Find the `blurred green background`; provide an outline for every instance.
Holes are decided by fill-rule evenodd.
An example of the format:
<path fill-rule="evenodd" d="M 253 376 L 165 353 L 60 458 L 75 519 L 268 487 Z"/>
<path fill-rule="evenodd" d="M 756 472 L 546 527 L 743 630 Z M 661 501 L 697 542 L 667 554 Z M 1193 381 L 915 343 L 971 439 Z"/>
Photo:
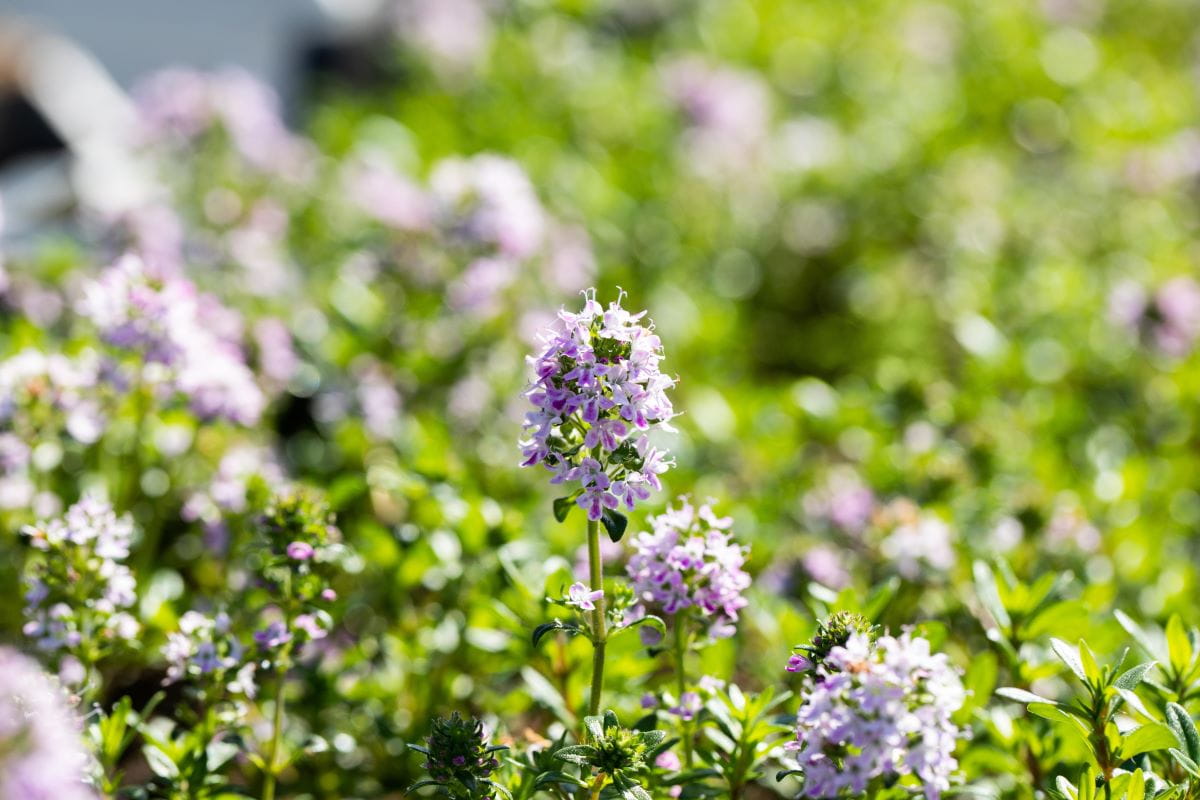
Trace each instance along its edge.
<path fill-rule="evenodd" d="M 1200 330 L 1195 241 L 1199 169 L 1197 4 L 1191 0 L 838 1 L 454 0 L 449 28 L 426 30 L 431 3 L 399 3 L 391 25 L 337 50 L 311 75 L 295 128 L 306 154 L 302 168 L 254 169 L 219 122 L 184 142 L 157 142 L 147 153 L 181 227 L 190 278 L 246 317 L 282 319 L 294 337 L 300 364 L 278 388 L 266 419 L 253 429 L 201 424 L 167 408 L 151 427 L 182 426 L 194 434 L 186 457 L 156 455 L 168 486 L 141 480 L 124 502 L 145 528 L 166 532 L 142 579 L 146 651 L 113 669 L 113 694 L 150 687 L 159 677 L 155 641 L 192 602 L 219 595 L 227 567 L 179 511 L 235 445 L 266 448 L 286 474 L 327 490 L 361 562 L 343 587 L 343 630 L 308 664 L 297 694 L 300 724 L 323 744 L 286 783 L 316 797 L 395 797 L 419 766 L 403 747 L 423 734 L 428 716 L 454 708 L 484 715 L 508 737 L 545 731 L 584 696 L 585 668 L 560 677 L 550 651 L 534 652 L 525 633 L 552 613 L 541 600 L 566 584 L 584 534 L 582 518 L 555 523 L 546 475 L 517 469 L 525 363 L 537 324 L 588 284 L 653 317 L 678 384 L 679 433 L 664 442 L 678 461 L 651 513 L 679 493 L 714 499 L 751 549 L 756 585 L 738 636 L 705 652 L 705 670 L 751 689 L 780 682 L 790 645 L 807 635 L 814 616 L 896 578 L 898 584 L 880 619 L 894 627 L 933 620 L 960 666 L 989 649 L 972 586 L 972 560 L 1003 557 L 1021 579 L 1068 572 L 1098 649 L 1119 642 L 1112 606 L 1148 620 L 1197 615 L 1197 368 L 1191 349 Z M 526 171 L 558 243 L 527 259 L 481 310 L 454 303 L 454 287 L 478 253 L 387 225 L 348 188 L 363 164 L 423 185 L 442 159 L 482 153 L 509 157 Z M 47 233 L 8 258 L 0 350 L 82 348 L 91 334 L 71 313 L 71 288 L 146 230 L 80 210 L 71 234 Z M 85 485 L 114 485 L 133 437 L 123 416 L 101 445 L 117 455 L 115 468 L 84 454 L 48 466 L 43 484 L 69 503 Z M 968 774 L 1001 796 L 1031 796 L 996 733 L 979 726 Z M 666 673 L 630 640 L 617 646 L 609 684 L 619 708 L 630 710 Z M 237 234 L 263 229 L 255 208 L 282 215 L 264 251 L 283 276 L 276 287 Z M 370 387 L 381 385 L 384 422 L 370 429 Z M 7 638 L 18 639 L 16 599 L 6 604 Z M 1081 636 L 1077 618 L 1065 619 L 1054 635 Z M 32 511 L 0 511 L 13 531 Z M 584 665 L 587 644 L 573 642 L 566 657 Z"/>

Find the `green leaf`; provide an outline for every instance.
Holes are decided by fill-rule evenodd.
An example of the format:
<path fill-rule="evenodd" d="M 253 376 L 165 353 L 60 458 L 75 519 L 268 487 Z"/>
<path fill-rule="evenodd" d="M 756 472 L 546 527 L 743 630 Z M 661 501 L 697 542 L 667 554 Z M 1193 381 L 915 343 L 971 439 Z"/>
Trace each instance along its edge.
<path fill-rule="evenodd" d="M 1086 723 L 1059 704 L 1032 703 L 1027 707 L 1030 713 L 1056 723 L 1065 724 L 1083 737 L 1086 742 L 1090 734 L 1090 729 Z"/>
<path fill-rule="evenodd" d="M 206 748 L 206 766 L 209 772 L 214 772 L 218 770 L 236 756 L 240 750 L 239 746 L 233 742 L 221 740 L 210 742 Z"/>
<path fill-rule="evenodd" d="M 653 615 L 648 615 L 613 629 L 609 633 L 608 638 L 611 639 L 616 636 L 644 625 L 648 625 L 659 633 L 661 637 L 665 638 L 667 631 L 665 623 L 660 617 Z"/>
<path fill-rule="evenodd" d="M 555 519 L 560 523 L 564 522 L 575 504 L 573 497 L 566 497 L 556 498 L 553 502 L 553 511 Z"/>
<path fill-rule="evenodd" d="M 883 612 L 895 597 L 901 585 L 899 577 L 894 576 L 875 588 L 862 607 L 861 613 L 873 622 L 878 621 Z"/>
<path fill-rule="evenodd" d="M 552 770 L 539 774 L 535 780 L 535 788 L 542 788 L 551 784 L 565 784 L 578 787 L 583 787 L 588 784 L 578 778 L 559 771 Z"/>
<path fill-rule="evenodd" d="M 1086 626 L 1088 618 L 1087 607 L 1079 600 L 1065 600 L 1049 604 L 1023 625 L 1024 640 L 1032 640 L 1053 632 L 1076 631 Z"/>
<path fill-rule="evenodd" d="M 995 694 L 1003 698 L 1017 702 L 1026 704 L 1033 703 L 1039 703 L 1051 705 L 1056 705 L 1057 702 L 1028 691 L 1014 687 L 1001 687 L 995 691 Z"/>
<path fill-rule="evenodd" d="M 533 698 L 554 712 L 558 719 L 565 724 L 574 724 L 573 718 L 558 690 L 543 676 L 530 666 L 526 666 L 521 669 L 521 675 L 528 687 Z"/>
<path fill-rule="evenodd" d="M 582 766 L 589 766 L 593 764 L 599 753 L 596 748 L 589 745 L 574 745 L 562 748 L 555 752 L 555 758 Z"/>
<path fill-rule="evenodd" d="M 1130 777 L 1127 789 L 1125 795 L 1125 800 L 1144 800 L 1145 796 L 1145 779 L 1142 771 L 1139 767 Z"/>
<path fill-rule="evenodd" d="M 1142 682 L 1146 675 L 1155 665 L 1155 661 L 1150 661 L 1135 666 L 1123 673 L 1113 682 L 1113 686 L 1122 689 L 1133 690 Z"/>
<path fill-rule="evenodd" d="M 598 716 L 589 716 L 584 719 L 584 726 L 592 739 L 601 739 L 604 735 L 604 721 L 602 717 Z"/>
<path fill-rule="evenodd" d="M 640 733 L 640 739 L 647 748 L 652 749 L 658 746 L 666 737 L 666 732 L 659 730 L 653 730 Z"/>
<path fill-rule="evenodd" d="M 1142 753 L 1178 747 L 1180 742 L 1170 728 L 1160 723 L 1148 723 L 1133 730 L 1122 738 L 1119 748 L 1120 759 L 1130 759 Z"/>
<path fill-rule="evenodd" d="M 143 753 L 152 772 L 156 775 L 168 780 L 172 780 L 180 775 L 179 769 L 175 762 L 159 747 L 152 745 L 146 745 L 143 749 Z"/>
<path fill-rule="evenodd" d="M 1117 692 L 1129 708 L 1144 720 L 1150 721 L 1154 721 L 1154 717 L 1144 704 L 1140 697 L 1134 692 L 1130 690 L 1121 688 L 1115 688 Z"/>
<path fill-rule="evenodd" d="M 1011 619 L 1001 600 L 996 582 L 995 575 L 990 566 L 981 560 L 977 560 L 973 566 L 977 595 L 982 605 L 1001 628 L 1007 630 L 1011 628 Z"/>
<path fill-rule="evenodd" d="M 1081 660 L 1078 649 L 1060 639 L 1051 638 L 1051 647 L 1058 657 L 1081 682 L 1088 683 L 1088 677 Z"/>
<path fill-rule="evenodd" d="M 1115 610 L 1114 615 L 1120 625 L 1143 650 L 1145 654 L 1153 658 L 1158 658 L 1156 645 L 1148 634 L 1130 617 L 1121 610 Z"/>
<path fill-rule="evenodd" d="M 1200 734 L 1190 714 L 1181 705 L 1174 703 L 1168 703 L 1166 710 L 1167 723 L 1175 733 L 1187 755 L 1194 761 L 1200 761 Z"/>
<path fill-rule="evenodd" d="M 1194 656 L 1192 645 L 1181 619 L 1178 614 L 1173 614 L 1168 621 L 1165 632 L 1168 650 L 1168 655 L 1171 666 L 1176 673 L 1184 673 L 1190 665 Z"/>
<path fill-rule="evenodd" d="M 1200 778 L 1200 766 L 1192 759 L 1178 749 L 1171 747 L 1168 751 L 1172 758 L 1190 775 L 1195 778 Z"/>
<path fill-rule="evenodd" d="M 628 520 L 626 516 L 618 512 L 606 509 L 603 514 L 601 521 L 605 528 L 611 540 L 615 543 L 619 542 L 623 536 L 628 526 Z"/>
<path fill-rule="evenodd" d="M 1078 646 L 1078 651 L 1080 659 L 1080 663 L 1084 671 L 1087 682 L 1091 685 L 1100 685 L 1102 678 L 1101 670 L 1093 652 L 1084 640 L 1080 639 Z"/>
<path fill-rule="evenodd" d="M 577 635 L 581 632 L 578 626 L 556 619 L 537 626 L 532 633 L 532 643 L 534 647 L 537 647 L 544 636 L 552 631 L 561 630 L 567 632 L 569 636 Z"/>

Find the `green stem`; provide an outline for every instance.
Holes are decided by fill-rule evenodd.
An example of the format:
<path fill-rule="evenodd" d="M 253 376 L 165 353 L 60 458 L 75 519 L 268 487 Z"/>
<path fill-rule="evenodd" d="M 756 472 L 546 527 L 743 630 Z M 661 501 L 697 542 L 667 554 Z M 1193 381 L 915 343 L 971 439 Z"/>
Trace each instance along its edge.
<path fill-rule="evenodd" d="M 605 774 L 601 773 L 597 777 L 591 789 L 590 800 L 598 800 L 605 781 Z"/>
<path fill-rule="evenodd" d="M 591 690 L 589 705 L 589 714 L 593 716 L 599 714 L 602 695 L 606 645 L 606 603 L 603 594 L 596 604 L 592 613 L 593 655 L 593 668 Z M 599 521 L 588 520 L 588 546 L 590 570 L 591 589 L 603 591 L 603 567 L 600 549 L 599 528 Z"/>
<path fill-rule="evenodd" d="M 689 642 L 685 616 L 681 614 L 675 618 L 675 646 L 674 650 L 677 687 L 677 700 L 683 712 L 683 696 L 686 691 L 686 655 Z M 693 747 L 689 722 L 683 718 L 681 713 L 680 722 L 684 752 L 684 764 L 686 768 L 691 769 L 693 762 Z"/>
<path fill-rule="evenodd" d="M 275 658 L 276 688 L 275 702 L 273 712 L 272 736 L 268 746 L 262 800 L 274 800 L 276 784 L 278 753 L 283 730 L 285 699 L 285 687 L 292 645 L 290 641 L 281 646 Z M 285 575 L 283 586 L 283 601 L 282 605 L 286 629 L 291 631 L 294 613 L 293 585 L 290 572 Z"/>
<path fill-rule="evenodd" d="M 286 677 L 286 667 L 281 664 L 276 667 L 277 686 L 273 712 L 272 737 L 268 745 L 265 770 L 262 800 L 274 800 L 276 784 L 276 774 L 278 753 L 284 719 L 284 689 Z"/>

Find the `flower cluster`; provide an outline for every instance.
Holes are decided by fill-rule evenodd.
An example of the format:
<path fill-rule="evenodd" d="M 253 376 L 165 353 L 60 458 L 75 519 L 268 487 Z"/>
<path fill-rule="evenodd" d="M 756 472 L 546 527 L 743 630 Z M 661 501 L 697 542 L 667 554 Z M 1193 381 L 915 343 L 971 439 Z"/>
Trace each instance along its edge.
<path fill-rule="evenodd" d="M 227 550 L 229 536 L 228 515 L 241 515 L 249 509 L 251 484 L 278 485 L 284 482 L 284 472 L 271 452 L 264 448 L 241 444 L 232 447 L 222 455 L 215 473 L 206 487 L 189 494 L 181 510 L 181 517 L 187 522 L 199 522 L 204 528 L 206 544 L 217 553 Z"/>
<path fill-rule="evenodd" d="M 274 587 L 274 601 L 282 613 L 282 618 L 272 619 L 253 636 L 261 650 L 286 653 L 295 644 L 325 638 L 333 621 L 325 607 L 337 599 L 337 594 L 329 585 L 329 574 L 341 548 L 340 534 L 328 505 L 313 492 L 297 489 L 270 498 L 259 521 L 261 574 L 267 584 Z"/>
<path fill-rule="evenodd" d="M 178 631 L 169 634 L 167 643 L 163 648 L 163 656 L 167 663 L 167 674 L 164 683 L 170 684 L 187 679 L 210 680 L 224 685 L 233 692 L 253 700 L 257 690 L 255 680 L 256 663 L 242 663 L 245 652 L 244 648 L 231 631 L 231 620 L 225 612 L 210 617 L 195 611 L 188 611 L 179 620 Z"/>
<path fill-rule="evenodd" d="M 245 360 L 239 341 L 241 334 L 241 320 L 212 296 L 199 293 L 188 279 L 149 267 L 137 256 L 127 254 L 86 286 L 79 311 L 96 325 L 106 341 L 118 349 L 135 352 L 141 358 L 140 380 L 162 386 L 164 390 L 182 395 L 196 414 L 205 419 L 222 418 L 248 425 L 258 421 L 266 401 Z"/>
<path fill-rule="evenodd" d="M 1142 286 L 1131 282 L 1119 283 L 1113 290 L 1109 300 L 1109 312 L 1112 319 L 1166 355 L 1181 358 L 1191 352 L 1200 334 L 1200 284 L 1186 275 L 1167 280 L 1151 297 Z"/>
<path fill-rule="evenodd" d="M 881 553 L 890 560 L 901 576 L 911 580 L 917 579 L 924 573 L 942 573 L 952 568 L 956 561 L 952 529 L 943 519 L 932 511 L 924 510 L 906 498 L 899 498 L 892 501 L 878 513 L 878 522 L 882 528 L 889 531 L 880 544 Z"/>
<path fill-rule="evenodd" d="M 489 154 L 482 154 L 469 159 L 450 158 L 437 163 L 430 178 L 430 188 L 441 218 L 449 229 L 469 242 L 495 249 L 498 256 L 519 260 L 531 256 L 541 245 L 545 234 L 546 222 L 545 213 L 529 178 L 518 164 L 509 159 Z"/>
<path fill-rule="evenodd" d="M 282 121 L 278 99 L 271 88 L 243 70 L 229 69 L 209 74 L 185 69 L 167 69 L 152 75 L 134 89 L 138 109 L 141 139 L 147 145 L 185 146 L 217 127 L 223 129 L 239 155 L 253 168 L 262 172 L 282 174 L 292 173 L 308 159 L 304 144 L 291 134 Z"/>
<path fill-rule="evenodd" d="M 486 0 L 395 0 L 393 11 L 396 35 L 406 44 L 422 54 L 436 72 L 451 77 L 475 69 L 487 56 L 493 36 L 492 23 L 488 12 L 490 5 Z"/>
<path fill-rule="evenodd" d="M 0 797 L 16 800 L 93 800 L 97 796 L 84 781 L 90 766 L 90 759 L 83 746 L 80 723 L 68 706 L 66 697 L 32 660 L 8 648 L 0 648 Z"/>
<path fill-rule="evenodd" d="M 446 796 L 456 800 L 491 800 L 495 794 L 495 787 L 488 778 L 500 765 L 495 753 L 508 748 L 489 744 L 481 722 L 476 720 L 463 720 L 456 711 L 450 718 L 434 718 L 431 731 L 424 746 L 409 744 L 410 748 L 424 754 L 427 758 L 422 767 L 429 772 L 430 779 L 414 785 L 410 791 L 425 785 L 439 785 Z"/>
<path fill-rule="evenodd" d="M 95 390 L 100 380 L 100 363 L 94 352 L 88 351 L 74 357 L 58 354 L 48 354 L 30 347 L 0 363 L 0 425 L 18 428 L 37 425 L 33 419 L 23 419 L 24 416 L 36 416 L 32 409 L 44 406 L 63 416 L 66 431 L 73 439 L 84 444 L 95 443 L 104 429 L 104 416 Z"/>
<path fill-rule="evenodd" d="M 100 362 L 93 351 L 86 351 L 74 357 L 58 354 L 47 354 L 30 347 L 0 363 L 0 509 L 33 507 L 38 514 L 53 514 L 61 510 L 59 498 L 48 492 L 38 492 L 35 470 L 45 468 L 34 463 L 32 442 L 55 439 L 63 432 L 76 442 L 87 445 L 96 442 L 103 433 L 106 418 L 100 381 Z"/>
<path fill-rule="evenodd" d="M 853 472 L 839 471 L 833 473 L 824 485 L 807 493 L 802 500 L 805 513 L 812 518 L 825 521 L 838 530 L 851 535 L 861 534 L 870 522 L 876 507 L 874 492 Z"/>
<path fill-rule="evenodd" d="M 667 393 L 676 381 L 661 372 L 662 345 L 651 324 L 641 324 L 645 313 L 632 314 L 622 308 L 618 299 L 605 310 L 595 299 L 594 289 L 587 291 L 582 312 L 559 311 L 559 325 L 545 334 L 546 346 L 540 354 L 529 359 L 535 378 L 526 395 L 535 408 L 526 415 L 522 466 L 543 465 L 555 473 L 551 483 L 575 486 L 572 498 L 594 521 L 623 504 L 629 510 L 661 486 L 658 476 L 672 466 L 664 452 L 650 444 L 647 432 L 656 427 L 669 430 L 674 411 Z"/>
<path fill-rule="evenodd" d="M 684 57 L 663 67 L 663 84 L 667 95 L 685 116 L 690 127 L 681 138 L 688 164 L 699 173 L 710 179 L 745 178 L 748 171 L 757 172 L 765 155 L 771 114 L 769 90 L 760 77 L 752 72 L 708 63 L 700 57 Z"/>
<path fill-rule="evenodd" d="M 121 562 L 129 555 L 134 526 L 128 517 L 118 517 L 108 503 L 92 496 L 85 496 L 60 518 L 25 527 L 22 533 L 42 556 L 31 561 L 26 574 L 26 621 L 24 633 L 35 640 L 40 649 L 51 652 L 64 651 L 86 663 L 93 663 L 110 647 L 135 640 L 139 632 L 139 622 L 127 611 L 136 601 L 136 581 L 130 569 Z"/>
<path fill-rule="evenodd" d="M 628 612 L 633 619 L 643 616 L 652 609 L 668 615 L 679 615 L 693 609 L 711 637 L 720 638 L 731 637 L 740 610 L 749 602 L 741 595 L 751 584 L 750 576 L 743 569 L 749 548 L 735 543 L 730 532 L 731 518 L 718 518 L 707 503 L 695 508 L 686 498 L 681 498 L 677 508 L 669 508 L 662 514 L 649 519 L 653 531 L 640 533 L 632 542 L 635 550 L 626 567 L 637 602 Z"/>
<path fill-rule="evenodd" d="M 928 640 L 906 633 L 900 637 L 884 636 L 873 642 L 869 633 L 854 631 L 842 645 L 833 646 L 807 678 L 808 684 L 797 717 L 795 742 L 788 743 L 804 775 L 804 796 L 818 798 L 863 794 L 874 781 L 889 781 L 909 775 L 922 787 L 927 798 L 935 800 L 947 789 L 958 765 L 953 752 L 962 732 L 950 719 L 966 698 L 959 676 L 943 654 L 932 654 Z"/>
<path fill-rule="evenodd" d="M 878 629 L 864 616 L 854 612 L 838 611 L 819 624 L 810 644 L 797 646 L 789 659 L 786 669 L 790 672 L 809 672 L 822 665 L 825 659 L 835 647 L 844 647 L 853 635 L 866 636 L 869 642 L 874 642 L 877 637 Z"/>

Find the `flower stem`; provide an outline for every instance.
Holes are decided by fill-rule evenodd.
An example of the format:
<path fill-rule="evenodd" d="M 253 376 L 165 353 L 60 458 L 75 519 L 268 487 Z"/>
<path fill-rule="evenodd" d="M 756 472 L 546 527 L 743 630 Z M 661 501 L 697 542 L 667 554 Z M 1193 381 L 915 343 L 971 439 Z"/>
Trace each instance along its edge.
<path fill-rule="evenodd" d="M 272 737 L 268 745 L 265 767 L 265 773 L 262 800 L 275 800 L 276 774 L 278 753 L 284 719 L 284 686 L 286 678 L 286 666 L 277 666 L 276 670 L 277 680 L 277 686 L 273 714 Z"/>
<path fill-rule="evenodd" d="M 693 762 L 693 748 L 690 727 L 690 723 L 682 716 L 684 700 L 683 696 L 686 691 L 686 655 L 688 647 L 688 637 L 684 615 L 680 614 L 675 621 L 675 668 L 677 683 L 677 700 L 679 704 L 681 713 L 680 722 L 684 752 L 684 767 L 691 769 Z"/>
<path fill-rule="evenodd" d="M 593 667 L 591 691 L 589 706 L 589 714 L 593 716 L 599 713 L 603 686 L 603 677 L 605 662 L 606 640 L 606 598 L 602 595 L 596 603 L 592 613 L 593 653 Z M 588 545 L 591 588 L 603 592 L 603 567 L 599 536 L 599 521 L 588 520 Z"/>
<path fill-rule="evenodd" d="M 591 788 L 590 800 L 597 800 L 599 797 L 605 782 L 606 777 L 604 773 L 600 773 L 597 777 Z"/>

